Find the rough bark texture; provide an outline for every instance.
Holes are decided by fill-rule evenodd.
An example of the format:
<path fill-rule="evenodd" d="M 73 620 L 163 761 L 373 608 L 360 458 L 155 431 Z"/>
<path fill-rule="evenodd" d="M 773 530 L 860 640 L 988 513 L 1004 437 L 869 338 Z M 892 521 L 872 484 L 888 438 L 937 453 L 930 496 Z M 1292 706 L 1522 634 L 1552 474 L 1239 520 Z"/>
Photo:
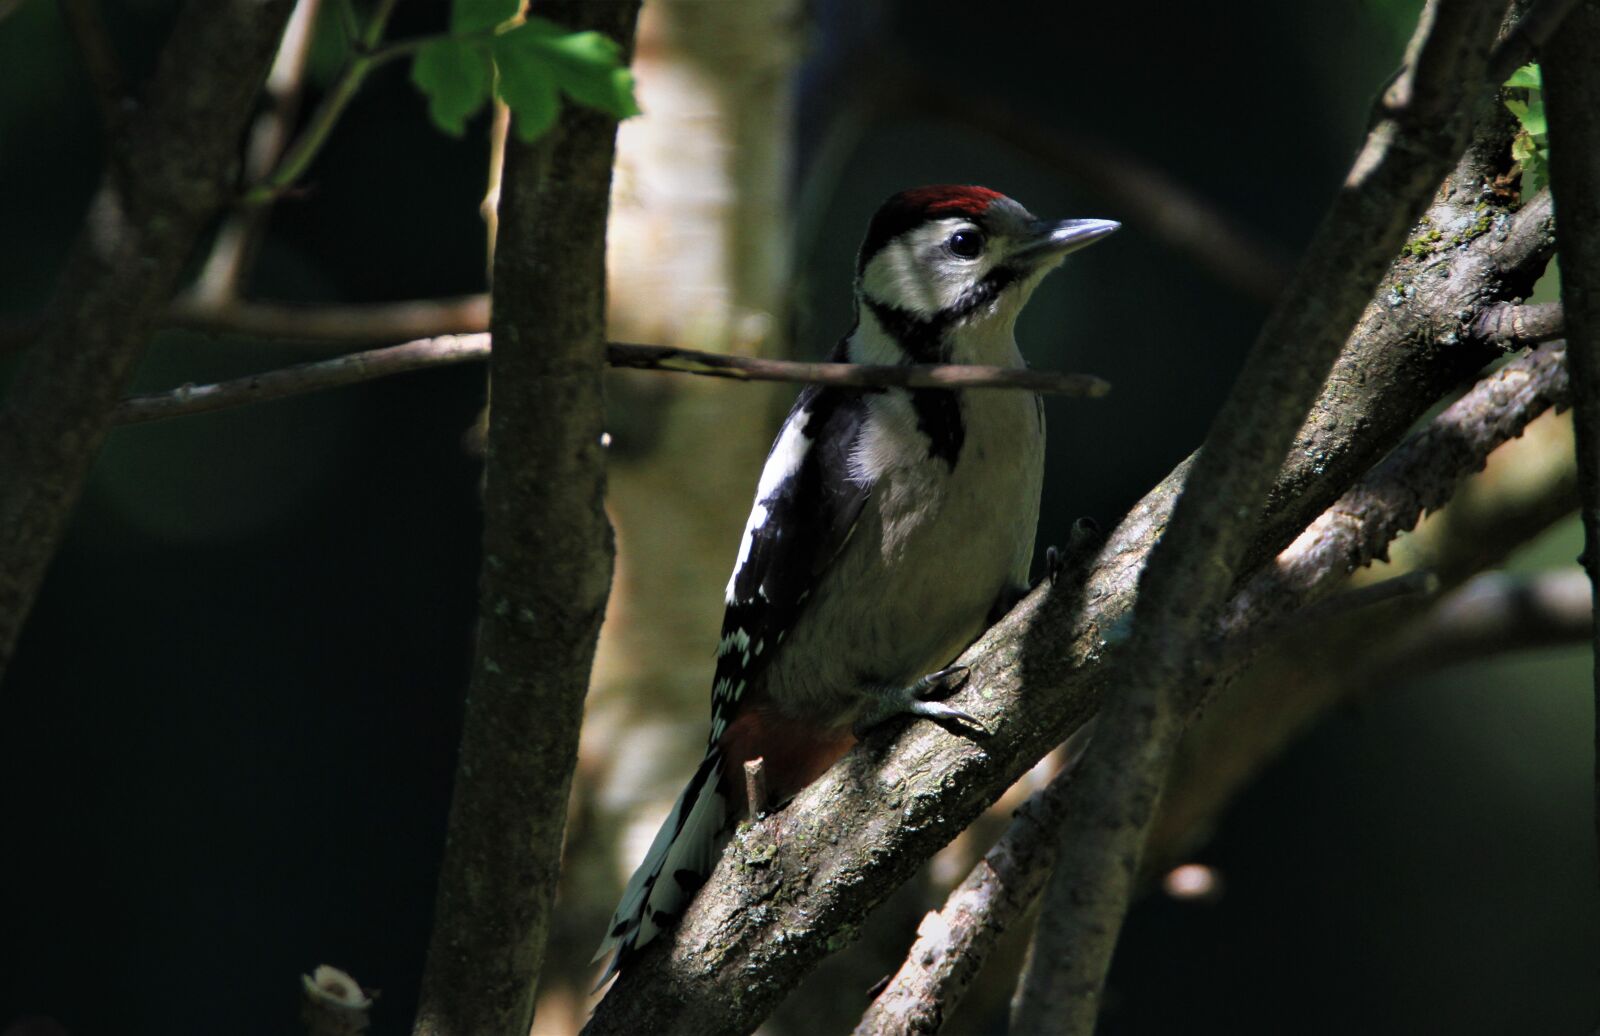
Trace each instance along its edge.
<path fill-rule="evenodd" d="M 1279 619 L 1343 583 L 1347 572 L 1368 564 L 1423 514 L 1444 504 L 1464 477 L 1481 467 L 1487 455 L 1541 414 L 1566 402 L 1570 392 L 1560 347 L 1548 347 L 1517 360 L 1491 375 L 1407 440 L 1318 519 L 1274 565 L 1256 576 L 1234 600 L 1218 636 L 1229 638 L 1206 660 L 1207 680 L 1223 680 L 1261 646 L 1268 634 L 1285 626 Z M 1055 857 L 1056 833 L 1066 813 L 1066 773 L 1028 800 L 1000 840 L 949 896 L 942 910 L 928 914 L 902 968 L 864 1014 L 856 1035 L 940 1032 L 1001 934 L 1026 912 L 1043 887 Z M 1570 615 L 1574 610 L 1558 590 L 1542 595 L 1530 594 L 1511 625 L 1525 635 L 1531 616 Z M 1510 620 L 1512 602 L 1501 598 L 1499 608 L 1472 614 L 1479 628 L 1495 619 Z M 1444 625 L 1447 630 L 1465 625 L 1456 608 Z M 1556 624 L 1555 635 L 1569 637 L 1570 620 Z M 1586 623 L 1590 613 L 1585 599 L 1580 613 Z"/>
<path fill-rule="evenodd" d="M 672 945 L 651 948 L 598 1007 L 589 1032 L 738 1033 L 750 1029 L 812 964 L 849 941 L 864 916 L 1041 757 L 1093 714 L 1104 678 L 1105 645 L 1126 617 L 1140 565 L 1164 524 L 1191 465 L 1187 461 L 1133 509 L 1095 558 L 1088 576 L 1041 588 L 966 654 L 974 680 L 959 705 L 982 716 L 995 736 L 975 744 L 926 724 L 875 736 L 780 813 L 744 831 L 689 910 Z M 1325 470 L 1319 479 L 1298 449 L 1285 465 L 1251 557 L 1271 557 L 1392 446 L 1437 399 L 1497 353 L 1461 332 L 1486 307 L 1526 294 L 1554 248 L 1548 198 L 1540 196 L 1511 217 L 1491 205 L 1484 228 L 1422 256 L 1397 260 L 1350 341 L 1298 441 L 1316 443 Z M 1479 197 L 1487 144 L 1459 172 L 1430 212 L 1438 216 L 1471 212 Z M 1409 274 L 1420 282 L 1415 295 L 1393 304 L 1387 287 Z M 1435 308 L 1435 292 L 1449 301 Z"/>
<path fill-rule="evenodd" d="M 15 375 L 0 418 L 0 658 L 0 675 L 8 667 L 16 641 L 134 364 L 179 281 L 183 267 L 207 221 L 222 207 L 232 189 L 241 138 L 294 0 L 192 0 L 180 14 L 138 108 L 110 150 L 110 158 L 34 342 Z"/>
<path fill-rule="evenodd" d="M 1411 530 L 1422 515 L 1445 505 L 1463 477 L 1481 468 L 1490 451 L 1521 434 L 1531 420 L 1553 407 L 1570 403 L 1566 348 L 1556 341 L 1510 361 L 1433 419 L 1425 430 L 1407 440 L 1308 527 L 1276 560 L 1246 583 L 1224 611 L 1219 633 L 1237 636 L 1316 600 L 1330 586 L 1326 574 L 1331 571 L 1352 572 L 1387 556 L 1387 547 L 1402 532 Z"/>
<path fill-rule="evenodd" d="M 1273 481 L 1344 342 L 1437 185 L 1467 142 L 1472 107 L 1460 99 L 1476 95 L 1506 5 L 1490 0 L 1434 0 L 1425 8 L 1403 72 L 1385 93 L 1364 147 L 1279 304 L 1269 316 L 1231 393 L 1219 413 L 1164 535 L 1150 553 L 1119 678 L 1108 697 L 1080 774 L 1070 787 L 1059 857 L 1047 889 L 1030 964 L 1018 988 L 1012 1026 L 1020 1032 L 1091 1034 L 1099 1014 L 1099 998 L 1118 933 L 1138 876 L 1139 860 L 1174 750 L 1187 722 L 1181 696 L 1195 648 L 1232 584 Z"/>
<path fill-rule="evenodd" d="M 1600 453 L 1600 1 L 1583 0 L 1567 16 L 1546 49 L 1542 69 L 1548 107 L 1552 191 L 1561 216 L 1563 230 L 1560 248 L 1563 308 L 1566 322 L 1575 397 L 1576 448 L 1585 539 L 1584 563 L 1600 596 Z M 1596 717 L 1596 827 L 1600 833 L 1600 715 Z M 1600 669 L 1595 670 L 1595 701 L 1600 706 Z M 1600 660 L 1600 625 L 1595 625 L 1596 660 Z"/>
<path fill-rule="evenodd" d="M 609 116 L 568 104 L 555 128 L 535 145 L 508 144 L 496 251 L 489 429 L 478 638 L 468 696 L 434 926 L 415 1031 L 430 1036 L 527 1036 L 559 870 L 567 802 L 593 653 L 608 596 L 614 550 L 604 503 L 605 236 L 616 123 Z M 638 3 L 548 3 L 540 13 L 573 28 L 594 28 L 630 46 Z"/>
<path fill-rule="evenodd" d="M 1434 602 L 1420 594 L 1354 613 L 1337 623 L 1299 629 L 1268 648 L 1237 680 L 1207 691 L 1203 714 L 1183 741 L 1150 843 L 1144 872 L 1148 876 L 1180 862 L 1208 837 L 1218 817 L 1243 787 L 1330 711 L 1378 686 L 1393 686 L 1407 671 L 1394 657 L 1416 653 L 1406 645 L 1413 627 L 1426 628 Z M 1433 572 L 1446 591 L 1485 568 L 1503 563 L 1508 555 L 1571 514 L 1576 505 L 1575 467 L 1570 454 L 1570 421 L 1549 416 L 1535 423 L 1525 437 L 1507 444 L 1492 456 L 1489 469 L 1453 498 L 1449 507 L 1430 517 L 1391 550 L 1392 569 Z"/>

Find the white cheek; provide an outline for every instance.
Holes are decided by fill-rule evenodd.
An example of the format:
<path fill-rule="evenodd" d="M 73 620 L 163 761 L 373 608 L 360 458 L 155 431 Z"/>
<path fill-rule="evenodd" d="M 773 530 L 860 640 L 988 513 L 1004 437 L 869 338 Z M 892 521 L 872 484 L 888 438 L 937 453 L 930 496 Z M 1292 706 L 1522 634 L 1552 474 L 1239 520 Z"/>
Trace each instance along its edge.
<path fill-rule="evenodd" d="M 908 233 L 882 248 L 868 264 L 863 274 L 862 286 L 867 296 L 922 317 L 929 317 L 957 303 L 967 289 L 984 275 L 993 263 L 988 257 L 975 261 L 962 260 L 947 254 L 943 243 L 958 227 L 971 225 L 961 220 L 943 220 Z"/>

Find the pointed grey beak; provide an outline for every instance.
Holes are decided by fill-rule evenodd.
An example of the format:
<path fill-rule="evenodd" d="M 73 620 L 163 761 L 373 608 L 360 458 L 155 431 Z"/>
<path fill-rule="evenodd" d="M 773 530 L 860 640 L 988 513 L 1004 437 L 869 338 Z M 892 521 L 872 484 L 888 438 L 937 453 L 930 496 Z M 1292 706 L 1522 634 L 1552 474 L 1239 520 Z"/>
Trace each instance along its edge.
<path fill-rule="evenodd" d="M 1056 222 L 1040 221 L 1031 228 L 1034 235 L 1031 240 L 1013 253 L 1013 257 L 1035 260 L 1058 259 L 1105 237 L 1120 229 L 1121 224 L 1117 221 L 1094 219 L 1079 219 Z"/>

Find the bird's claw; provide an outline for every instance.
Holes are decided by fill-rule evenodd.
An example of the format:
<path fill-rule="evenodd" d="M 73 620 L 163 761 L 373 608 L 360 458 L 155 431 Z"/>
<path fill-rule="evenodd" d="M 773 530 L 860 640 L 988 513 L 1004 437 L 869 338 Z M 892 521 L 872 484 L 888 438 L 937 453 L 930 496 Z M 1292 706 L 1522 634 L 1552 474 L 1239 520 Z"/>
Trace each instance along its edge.
<path fill-rule="evenodd" d="M 853 732 L 858 738 L 885 721 L 899 715 L 912 715 L 960 723 L 988 735 L 987 727 L 968 713 L 945 704 L 938 700 L 955 693 L 967 684 L 970 678 L 970 668 L 964 665 L 952 665 L 923 677 L 906 687 L 883 689 L 854 723 Z"/>

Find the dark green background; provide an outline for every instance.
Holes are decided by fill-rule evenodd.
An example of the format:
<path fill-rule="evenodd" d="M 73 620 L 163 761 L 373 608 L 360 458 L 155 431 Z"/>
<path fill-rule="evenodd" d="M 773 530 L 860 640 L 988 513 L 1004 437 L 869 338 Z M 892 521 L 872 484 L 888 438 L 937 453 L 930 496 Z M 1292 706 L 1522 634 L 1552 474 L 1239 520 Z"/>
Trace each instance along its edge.
<path fill-rule="evenodd" d="M 460 443 L 483 398 L 481 369 L 432 372 L 252 409 L 114 432 L 100 460 L 0 696 L 0 1029 L 21 1015 L 51 1015 L 76 1034 L 291 1031 L 298 973 L 329 960 L 383 990 L 375 1033 L 405 1032 L 422 964 L 470 644 L 477 548 L 477 465 Z M 1443 673 L 1418 687 L 1382 688 L 1317 731 L 1241 798 L 1200 858 L 1222 869 L 1226 894 L 1206 906 L 1151 897 L 1134 909 L 1111 981 L 1106 1033 L 1574 1032 L 1594 1025 L 1599 915 L 1590 809 L 1590 713 L 1586 656 L 1573 651 Z M 1292 254 L 1304 243 L 1359 142 L 1368 102 L 1398 59 L 1415 4 L 1352 0 L 1217 5 L 816 1 L 801 92 L 799 188 L 826 127 L 856 103 L 874 61 L 903 58 L 956 89 L 979 88 L 1046 123 L 1098 135 L 1168 171 Z M 1019 334 L 1037 365 L 1094 370 L 1117 386 L 1106 402 L 1053 404 L 1043 544 L 1085 513 L 1107 525 L 1197 443 L 1263 313 L 1132 226 L 1055 277 L 1031 306 Z M 250 294 L 273 299 L 376 301 L 480 290 L 485 119 L 458 142 L 434 132 L 401 67 L 390 67 L 365 87 L 297 195 L 277 206 Z M 0 27 L 0 315 L 20 316 L 42 305 L 94 184 L 100 149 L 86 82 L 53 3 L 32 0 Z M 848 324 L 850 259 L 867 216 L 883 195 L 921 181 L 987 182 L 1048 216 L 1122 216 L 1050 169 L 938 122 L 906 120 L 872 130 L 824 206 L 798 306 L 800 353 L 821 354 Z M 307 355 L 296 347 L 164 333 L 152 346 L 137 383 L 147 390 L 272 367 Z M 174 8 L 157 0 L 102 4 L 131 74 L 147 70 Z M 404 0 L 393 23 L 396 37 L 437 29 L 444 4 Z M 1541 563 L 1569 563 L 1580 543 L 1571 524 L 1542 548 Z"/>

